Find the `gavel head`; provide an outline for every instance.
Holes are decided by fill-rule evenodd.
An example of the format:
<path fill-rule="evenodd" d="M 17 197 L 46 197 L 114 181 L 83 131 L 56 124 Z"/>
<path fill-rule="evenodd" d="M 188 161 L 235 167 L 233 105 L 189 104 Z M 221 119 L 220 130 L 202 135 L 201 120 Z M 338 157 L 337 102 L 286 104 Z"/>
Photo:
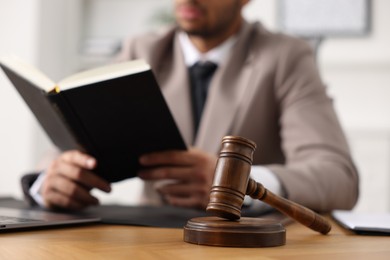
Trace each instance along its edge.
<path fill-rule="evenodd" d="M 241 209 L 247 189 L 251 167 L 253 159 L 253 154 L 256 148 L 256 144 L 252 141 L 239 136 L 227 136 L 222 139 L 222 144 L 220 153 L 215 172 L 214 179 L 210 194 L 210 200 L 206 210 L 216 216 L 232 220 L 240 219 L 241 215 Z"/>

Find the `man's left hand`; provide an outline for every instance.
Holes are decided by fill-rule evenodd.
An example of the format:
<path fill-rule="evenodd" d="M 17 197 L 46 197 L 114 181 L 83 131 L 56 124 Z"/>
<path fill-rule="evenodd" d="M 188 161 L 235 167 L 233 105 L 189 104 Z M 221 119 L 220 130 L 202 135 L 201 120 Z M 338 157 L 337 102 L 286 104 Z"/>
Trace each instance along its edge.
<path fill-rule="evenodd" d="M 169 184 L 159 187 L 158 191 L 168 203 L 175 206 L 200 208 L 205 209 L 209 201 L 209 196 L 211 187 L 213 180 L 217 157 L 194 148 L 184 151 L 167 151 L 147 154 L 140 157 L 140 163 L 148 169 L 139 172 L 139 177 L 144 180 L 172 180 Z"/>

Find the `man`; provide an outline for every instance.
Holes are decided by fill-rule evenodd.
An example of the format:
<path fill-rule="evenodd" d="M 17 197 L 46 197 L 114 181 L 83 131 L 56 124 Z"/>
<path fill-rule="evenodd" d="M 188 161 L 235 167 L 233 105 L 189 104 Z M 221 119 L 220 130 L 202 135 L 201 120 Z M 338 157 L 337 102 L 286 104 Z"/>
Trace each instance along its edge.
<path fill-rule="evenodd" d="M 249 24 L 242 17 L 241 10 L 250 0 L 175 0 L 175 15 L 178 26 L 160 34 L 150 34 L 126 41 L 120 59 L 144 58 L 151 66 L 186 142 L 193 147 L 187 151 L 170 151 L 143 155 L 138 161 L 149 169 L 139 173 L 139 177 L 145 181 L 144 198 L 150 203 L 160 201 L 177 206 L 206 208 L 221 139 L 226 135 L 239 135 L 257 142 L 258 148 L 254 155 L 254 165 L 251 172 L 252 177 L 274 192 L 322 213 L 337 208 L 351 209 L 356 202 L 358 195 L 358 177 L 349 153 L 348 147 L 329 98 L 318 74 L 311 50 L 304 42 L 283 35 L 270 33 L 258 23 Z M 92 173 L 97 163 L 95 159 L 78 151 L 66 151 L 52 162 L 29 192 L 42 205 L 49 207 L 60 207 L 72 209 L 81 209 L 99 202 L 90 192 L 94 187 L 109 193 L 111 185 Z M 197 110 L 195 80 L 191 72 L 194 64 L 212 61 L 217 64 L 210 82 L 204 107 Z"/>

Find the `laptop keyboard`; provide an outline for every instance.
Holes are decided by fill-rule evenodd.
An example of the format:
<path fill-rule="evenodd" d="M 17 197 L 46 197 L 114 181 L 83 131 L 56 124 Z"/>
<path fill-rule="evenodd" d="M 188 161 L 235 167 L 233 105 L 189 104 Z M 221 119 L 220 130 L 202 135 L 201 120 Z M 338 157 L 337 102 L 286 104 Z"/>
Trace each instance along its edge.
<path fill-rule="evenodd" d="M 0 224 L 5 224 L 18 223 L 22 223 L 29 222 L 40 221 L 38 220 L 22 218 L 13 217 L 5 216 L 0 216 Z"/>

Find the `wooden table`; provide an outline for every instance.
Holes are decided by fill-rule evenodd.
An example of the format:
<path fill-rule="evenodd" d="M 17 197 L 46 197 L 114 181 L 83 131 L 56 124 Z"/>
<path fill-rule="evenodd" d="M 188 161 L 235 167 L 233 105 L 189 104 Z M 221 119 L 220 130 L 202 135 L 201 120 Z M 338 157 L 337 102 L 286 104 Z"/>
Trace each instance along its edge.
<path fill-rule="evenodd" d="M 293 223 L 287 226 L 287 244 L 281 247 L 265 248 L 232 248 L 193 245 L 182 241 L 183 229 L 174 229 L 128 226 L 98 224 L 94 225 L 71 227 L 43 230 L 25 231 L 10 233 L 0 233 L 0 259 L 145 259 L 167 259 L 171 260 L 184 259 L 278 259 L 362 259 L 390 259 L 390 237 L 382 236 L 366 236 L 356 235 L 341 228 L 333 222 L 333 228 L 329 235 L 320 235 L 297 223 Z"/>

